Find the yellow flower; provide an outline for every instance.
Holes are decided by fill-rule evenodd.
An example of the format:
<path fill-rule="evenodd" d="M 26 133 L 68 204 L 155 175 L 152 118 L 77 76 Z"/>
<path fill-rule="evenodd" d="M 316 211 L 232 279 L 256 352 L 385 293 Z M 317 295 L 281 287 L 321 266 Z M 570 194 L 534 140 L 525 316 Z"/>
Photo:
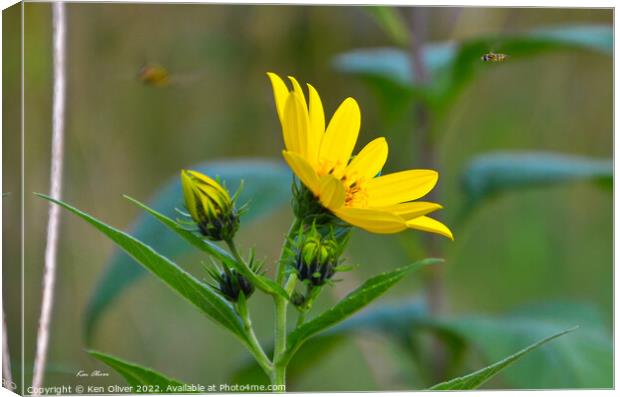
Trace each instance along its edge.
<path fill-rule="evenodd" d="M 432 170 L 408 170 L 377 177 L 388 158 L 388 144 L 383 136 L 370 142 L 352 159 L 352 154 L 357 140 L 361 122 L 360 108 L 353 98 L 344 99 L 326 126 L 322 102 L 315 88 L 308 83 L 308 102 L 300 85 L 295 78 L 289 77 L 293 87 L 291 92 L 282 79 L 274 73 L 268 73 L 273 89 L 277 112 L 282 126 L 285 148 L 283 154 L 286 161 L 305 186 L 312 192 L 322 205 L 345 222 L 373 233 L 396 233 L 409 228 L 440 234 L 453 240 L 451 230 L 440 222 L 425 215 L 443 207 L 436 203 L 415 201 L 430 192 L 437 183 L 438 173 Z"/>
<path fill-rule="evenodd" d="M 196 171 L 188 170 L 181 170 L 181 179 L 186 208 L 202 234 L 210 239 L 215 241 L 228 240 L 232 238 L 238 229 L 239 221 L 237 212 L 234 206 L 234 201 L 229 194 L 219 183 L 207 176 Z"/>

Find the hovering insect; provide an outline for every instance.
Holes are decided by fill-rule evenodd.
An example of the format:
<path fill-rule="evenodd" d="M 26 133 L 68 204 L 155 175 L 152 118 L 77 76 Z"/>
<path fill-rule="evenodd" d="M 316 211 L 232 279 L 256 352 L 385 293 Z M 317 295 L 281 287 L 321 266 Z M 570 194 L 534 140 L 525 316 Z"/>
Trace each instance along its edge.
<path fill-rule="evenodd" d="M 487 62 L 502 62 L 506 60 L 509 56 L 505 54 L 499 53 L 489 52 L 491 53 L 484 54 L 481 58 L 482 61 Z"/>
<path fill-rule="evenodd" d="M 138 73 L 138 79 L 147 85 L 158 86 L 167 86 L 170 82 L 170 76 L 169 71 L 165 68 L 159 65 L 150 65 L 146 64 L 141 67 Z"/>

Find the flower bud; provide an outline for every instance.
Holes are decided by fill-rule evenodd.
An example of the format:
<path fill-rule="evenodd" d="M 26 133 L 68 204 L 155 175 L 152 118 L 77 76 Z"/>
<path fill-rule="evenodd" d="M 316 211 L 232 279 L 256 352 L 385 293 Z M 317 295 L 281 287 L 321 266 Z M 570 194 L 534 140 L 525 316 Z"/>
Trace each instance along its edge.
<path fill-rule="evenodd" d="M 245 277 L 237 272 L 235 269 L 230 269 L 229 271 L 225 271 L 219 274 L 216 281 L 218 282 L 218 289 L 226 299 L 232 302 L 237 302 L 242 291 L 246 299 L 252 295 L 255 289 L 254 285 Z"/>
<path fill-rule="evenodd" d="M 187 170 L 182 170 L 181 175 L 182 184 L 186 208 L 202 234 L 209 239 L 215 241 L 229 240 L 233 238 L 239 226 L 239 217 L 233 202 L 229 194 L 219 183 L 205 175 L 195 171 Z"/>
<path fill-rule="evenodd" d="M 334 275 L 338 263 L 337 246 L 333 238 L 327 237 L 322 237 L 314 228 L 303 238 L 295 263 L 295 267 L 299 280 L 308 280 L 312 286 L 320 286 L 326 283 Z"/>

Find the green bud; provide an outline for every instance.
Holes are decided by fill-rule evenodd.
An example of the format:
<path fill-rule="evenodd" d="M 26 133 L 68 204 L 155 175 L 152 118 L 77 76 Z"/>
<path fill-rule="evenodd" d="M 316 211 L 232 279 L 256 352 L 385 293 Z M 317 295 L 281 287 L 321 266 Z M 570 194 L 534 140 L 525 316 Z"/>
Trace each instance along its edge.
<path fill-rule="evenodd" d="M 194 221 L 203 235 L 211 240 L 216 241 L 229 240 L 233 238 L 239 226 L 239 217 L 236 209 L 234 203 L 229 194 L 219 183 L 205 175 L 195 171 L 187 170 L 182 170 L 181 174 L 181 178 L 185 202 L 186 207 Z"/>
<path fill-rule="evenodd" d="M 339 252 L 337 243 L 331 234 L 325 237 L 321 236 L 314 226 L 307 234 L 301 236 L 301 240 L 295 263 L 295 267 L 299 280 L 303 281 L 307 279 L 312 286 L 319 286 L 325 284 L 334 275 L 338 261 Z"/>

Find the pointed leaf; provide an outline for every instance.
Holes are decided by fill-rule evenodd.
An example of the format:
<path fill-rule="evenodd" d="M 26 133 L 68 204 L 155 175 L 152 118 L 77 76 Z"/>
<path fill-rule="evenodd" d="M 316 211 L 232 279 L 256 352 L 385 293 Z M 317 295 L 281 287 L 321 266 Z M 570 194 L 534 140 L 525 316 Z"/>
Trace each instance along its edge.
<path fill-rule="evenodd" d="M 385 292 L 408 274 L 424 266 L 433 264 L 443 261 L 440 259 L 428 258 L 394 270 L 389 272 L 382 273 L 369 279 L 330 309 L 314 318 L 293 331 L 289 336 L 287 340 L 287 351 L 283 359 L 284 362 L 288 362 L 292 356 L 305 341 L 312 336 L 342 321 L 367 305 Z"/>
<path fill-rule="evenodd" d="M 230 304 L 207 286 L 166 258 L 157 253 L 152 248 L 131 236 L 102 222 L 95 218 L 63 202 L 42 194 L 36 194 L 41 197 L 59 205 L 85 220 L 109 238 L 135 260 L 142 265 L 170 287 L 196 306 L 204 313 L 216 322 L 232 332 L 245 342 L 246 338 L 241 321 Z"/>
<path fill-rule="evenodd" d="M 531 353 L 527 363 L 518 363 L 502 375 L 502 381 L 511 388 L 548 389 L 600 389 L 613 387 L 613 342 L 609 325 L 594 306 L 570 301 L 549 301 L 542 303 L 533 303 L 506 314 L 498 315 L 469 314 L 441 320 L 438 326 L 446 328 L 458 334 L 470 345 L 480 358 L 489 362 L 495 361 L 518 349 L 557 331 L 579 323 L 579 331 L 548 346 Z"/>
<path fill-rule="evenodd" d="M 529 346 L 518 352 L 508 357 L 489 366 L 470 374 L 431 386 L 430 390 L 472 390 L 477 388 L 526 354 L 544 344 L 552 340 L 575 330 L 576 326 L 546 338 Z"/>
<path fill-rule="evenodd" d="M 174 379 L 165 376 L 151 369 L 143 367 L 139 365 L 122 360 L 114 356 L 93 350 L 87 352 L 95 358 L 111 367 L 123 377 L 133 389 L 132 393 L 138 393 L 137 388 L 143 386 L 153 386 L 153 388 L 148 388 L 143 392 L 154 393 L 167 393 L 174 392 L 175 390 L 168 390 L 168 386 L 174 386 L 181 387 L 183 383 Z"/>

